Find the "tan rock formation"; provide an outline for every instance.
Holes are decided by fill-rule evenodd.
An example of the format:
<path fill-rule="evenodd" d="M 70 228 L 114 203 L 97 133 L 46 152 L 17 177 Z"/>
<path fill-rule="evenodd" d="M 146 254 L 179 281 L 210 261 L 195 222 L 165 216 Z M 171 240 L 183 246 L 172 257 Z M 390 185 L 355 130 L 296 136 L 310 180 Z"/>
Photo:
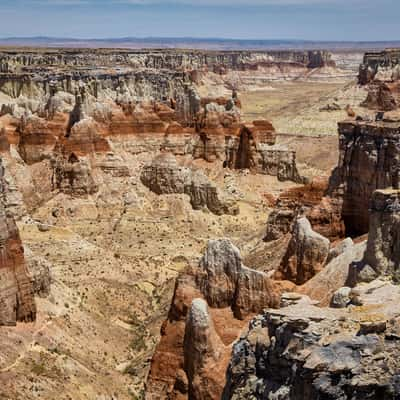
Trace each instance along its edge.
<path fill-rule="evenodd" d="M 64 193 L 75 195 L 86 195 L 95 193 L 99 189 L 93 178 L 91 168 L 88 159 L 84 157 L 77 157 L 73 152 L 67 157 L 62 155 L 52 160 L 53 168 L 53 173 L 52 182 L 54 190 L 58 190 Z"/>
<path fill-rule="evenodd" d="M 224 195 L 220 193 L 216 186 L 209 181 L 205 175 L 198 171 L 194 171 L 186 167 L 179 166 L 175 157 L 169 153 L 162 153 L 153 160 L 151 164 L 146 165 L 143 169 L 141 175 L 141 180 L 149 189 L 158 194 L 187 194 L 194 209 L 199 209 L 206 207 L 212 212 L 218 215 L 225 214 L 229 214 L 236 215 L 239 211 L 233 200 L 223 199 Z"/>
<path fill-rule="evenodd" d="M 319 272 L 325 265 L 329 253 L 330 243 L 328 239 L 313 231 L 310 223 L 306 217 L 299 217 L 295 223 L 293 230 L 292 237 L 289 243 L 288 248 L 275 278 L 289 280 L 299 285 L 303 284 Z"/>
<path fill-rule="evenodd" d="M 279 290 L 267 276 L 265 273 L 260 272 L 247 268 L 243 266 L 239 250 L 227 239 L 209 241 L 206 251 L 200 263 L 200 270 L 196 276 L 196 280 L 209 305 L 217 308 L 232 307 L 235 316 L 240 319 L 269 305 L 276 308 L 279 304 Z"/>
<path fill-rule="evenodd" d="M 228 358 L 225 353 L 225 347 L 222 342 L 216 331 L 206 302 L 201 299 L 195 299 L 192 303 L 186 320 L 184 340 L 184 367 L 188 378 L 189 388 L 188 394 L 190 399 L 197 400 L 214 399 L 221 398 L 224 385 L 221 379 L 226 370 Z"/>

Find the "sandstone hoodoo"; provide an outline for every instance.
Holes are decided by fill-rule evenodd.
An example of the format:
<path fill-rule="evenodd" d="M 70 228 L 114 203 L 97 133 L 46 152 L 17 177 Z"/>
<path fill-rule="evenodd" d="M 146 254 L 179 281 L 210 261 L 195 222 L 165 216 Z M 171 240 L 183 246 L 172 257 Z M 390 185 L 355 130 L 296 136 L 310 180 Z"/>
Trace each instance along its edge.
<path fill-rule="evenodd" d="M 163 392 L 172 399 L 184 395 L 191 399 L 220 398 L 224 386 L 226 370 L 233 341 L 248 322 L 249 318 L 267 307 L 278 307 L 282 285 L 274 283 L 265 273 L 248 268 L 243 265 L 239 250 L 228 239 L 210 240 L 198 266 L 184 273 L 178 278 L 169 317 L 162 329 L 162 336 L 152 361 L 152 366 L 147 386 L 148 399 L 163 397 Z M 186 374 L 189 384 L 189 395 L 177 389 L 179 382 L 176 372 L 181 369 Z M 163 368 L 169 359 L 169 368 Z M 199 355 L 193 357 L 193 352 Z"/>
<path fill-rule="evenodd" d="M 325 265 L 329 252 L 330 245 L 329 240 L 325 238 L 321 235 L 313 231 L 310 222 L 304 217 L 297 219 L 294 225 L 291 239 L 288 245 L 288 248 L 277 275 L 278 278 L 283 278 L 294 282 L 299 285 L 303 284 L 319 272 Z"/>
<path fill-rule="evenodd" d="M 7 207 L 6 193 L 7 189 L 4 174 L 4 168 L 0 159 L 0 219 L 2 228 L 1 231 L 1 252 L 0 275 L 0 325 L 13 325 L 20 321 L 30 322 L 35 320 L 36 316 L 36 306 L 34 298 L 34 291 L 33 280 L 29 272 L 25 261 L 23 248 L 17 227 L 13 217 Z"/>

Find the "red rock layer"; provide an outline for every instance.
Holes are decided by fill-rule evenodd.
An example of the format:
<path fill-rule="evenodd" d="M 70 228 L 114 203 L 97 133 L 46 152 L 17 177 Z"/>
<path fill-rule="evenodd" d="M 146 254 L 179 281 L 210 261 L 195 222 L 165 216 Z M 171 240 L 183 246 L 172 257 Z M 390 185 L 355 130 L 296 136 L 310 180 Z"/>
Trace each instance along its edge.
<path fill-rule="evenodd" d="M 23 249 L 17 226 L 12 216 L 6 209 L 4 195 L 5 187 L 3 166 L 0 170 L 0 276 L 0 325 L 15 325 L 17 321 L 23 321 L 27 322 L 35 320 L 36 316 L 36 307 L 33 292 L 33 284 L 25 262 Z"/>

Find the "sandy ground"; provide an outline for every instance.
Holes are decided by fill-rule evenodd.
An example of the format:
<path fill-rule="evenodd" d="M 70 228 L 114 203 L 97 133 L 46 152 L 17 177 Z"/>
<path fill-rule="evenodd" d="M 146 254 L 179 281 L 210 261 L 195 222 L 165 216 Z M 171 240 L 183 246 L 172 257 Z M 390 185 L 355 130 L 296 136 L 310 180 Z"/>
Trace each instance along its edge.
<path fill-rule="evenodd" d="M 337 123 L 348 116 L 344 109 L 348 103 L 357 113 L 363 114 L 367 111 L 358 106 L 367 96 L 365 89 L 359 87 L 353 80 L 347 83 L 313 82 L 294 81 L 290 82 L 271 83 L 269 87 L 261 90 L 244 92 L 240 94 L 243 107 L 243 117 L 247 120 L 252 120 L 265 118 L 271 121 L 278 132 L 302 135 L 337 135 Z M 337 111 L 319 111 L 323 107 L 337 102 L 341 109 Z"/>

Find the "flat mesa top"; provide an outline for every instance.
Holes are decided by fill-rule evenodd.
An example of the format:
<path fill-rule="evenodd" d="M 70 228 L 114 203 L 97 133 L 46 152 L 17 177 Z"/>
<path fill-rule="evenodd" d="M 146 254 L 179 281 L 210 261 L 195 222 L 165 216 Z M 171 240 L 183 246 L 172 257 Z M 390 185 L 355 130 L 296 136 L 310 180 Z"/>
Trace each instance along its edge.
<path fill-rule="evenodd" d="M 379 121 L 367 120 L 362 120 L 358 121 L 353 119 L 349 119 L 339 122 L 339 125 L 348 125 L 366 127 L 370 127 L 378 129 L 384 129 L 386 128 L 390 130 L 399 130 L 400 128 L 400 115 L 398 115 L 397 118 L 384 119 Z"/>
<path fill-rule="evenodd" d="M 50 47 L 8 46 L 0 46 L 0 53 L 11 54 L 27 54 L 31 53 L 36 54 L 89 54 L 161 54 L 216 54 L 244 54 L 248 53 L 267 54 L 286 54 L 295 53 L 302 54 L 310 52 L 312 53 L 321 52 L 328 52 L 328 50 L 322 48 L 309 50 L 305 49 L 285 49 L 279 50 L 275 49 L 271 50 L 254 49 L 226 50 L 204 49 L 178 48 L 143 48 L 139 49 L 131 48 L 112 48 L 90 47 L 85 48 L 81 47 Z"/>

